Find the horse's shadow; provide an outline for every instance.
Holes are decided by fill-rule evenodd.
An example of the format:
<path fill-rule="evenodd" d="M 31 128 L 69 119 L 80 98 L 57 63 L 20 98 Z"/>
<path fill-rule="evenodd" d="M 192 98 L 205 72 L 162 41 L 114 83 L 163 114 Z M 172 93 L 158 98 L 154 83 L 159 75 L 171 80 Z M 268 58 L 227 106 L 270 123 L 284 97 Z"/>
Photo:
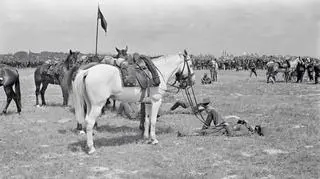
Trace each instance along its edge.
<path fill-rule="evenodd" d="M 96 130 L 99 132 L 119 133 L 141 133 L 141 130 L 137 127 L 119 126 L 102 125 L 103 126 L 99 126 Z M 170 133 L 174 132 L 174 129 L 169 126 L 168 127 L 164 126 L 163 127 L 161 126 L 156 128 L 156 132 L 159 134 L 163 134 Z"/>
<path fill-rule="evenodd" d="M 6 113 L 0 112 L 0 116 L 7 116 L 17 114 L 19 115 L 20 114 L 15 111 L 7 111 Z"/>
<path fill-rule="evenodd" d="M 125 133 L 129 132 L 133 132 L 136 134 L 130 135 L 126 135 L 110 138 L 104 138 L 106 137 L 95 139 L 94 142 L 96 148 L 112 146 L 119 146 L 127 144 L 136 143 L 137 143 L 142 139 L 142 135 L 141 131 L 137 128 L 134 128 L 126 126 L 117 127 L 108 125 L 104 125 L 99 127 L 98 127 L 97 131 L 101 132 L 106 131 L 107 131 L 111 133 L 117 133 L 121 132 Z M 83 151 L 87 151 L 86 142 L 86 140 L 80 140 L 82 141 L 75 142 L 68 145 L 68 149 L 73 152 Z M 156 129 L 158 134 L 172 133 L 175 131 L 170 127 L 160 127 Z"/>
<path fill-rule="evenodd" d="M 136 127 L 136 128 L 125 126 L 118 126 L 104 125 L 100 125 L 102 126 L 98 126 L 96 130 L 99 132 L 104 132 L 117 133 L 122 132 L 126 133 L 129 132 L 137 132 L 141 131 Z"/>
<path fill-rule="evenodd" d="M 135 134 L 137 135 L 127 135 L 119 137 L 109 138 L 103 138 L 95 139 L 94 142 L 96 148 L 112 146 L 118 146 L 126 144 L 134 143 L 139 141 L 140 138 L 141 140 L 141 135 L 139 134 Z M 86 140 L 80 140 L 82 141 L 75 142 L 68 145 L 68 149 L 73 152 L 78 152 L 79 150 L 86 151 L 87 151 L 86 142 Z"/>
<path fill-rule="evenodd" d="M 69 106 L 65 106 L 61 103 L 51 102 L 50 103 L 46 103 L 46 105 L 44 106 L 45 105 L 41 105 L 41 107 L 68 107 Z"/>

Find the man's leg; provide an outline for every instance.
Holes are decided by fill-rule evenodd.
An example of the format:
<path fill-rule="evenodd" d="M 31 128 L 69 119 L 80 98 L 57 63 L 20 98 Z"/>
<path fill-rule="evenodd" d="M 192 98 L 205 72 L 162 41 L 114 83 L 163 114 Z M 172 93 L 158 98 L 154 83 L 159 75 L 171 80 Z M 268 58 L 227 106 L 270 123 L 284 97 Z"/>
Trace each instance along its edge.
<path fill-rule="evenodd" d="M 182 108 L 186 108 L 189 106 L 187 104 L 182 101 L 178 101 L 169 109 L 172 111 L 179 107 L 180 105 Z"/>
<path fill-rule="evenodd" d="M 253 72 L 257 78 L 257 76 L 256 69 L 253 69 Z"/>
<path fill-rule="evenodd" d="M 204 125 L 203 125 L 202 129 L 206 129 L 211 125 L 212 121 L 213 123 L 216 127 L 219 123 L 219 117 L 220 117 L 217 111 L 215 110 L 211 110 L 208 114 L 207 118 Z"/>
<path fill-rule="evenodd" d="M 117 114 L 121 115 L 124 110 L 124 107 L 123 102 L 121 102 L 118 109 Z"/>

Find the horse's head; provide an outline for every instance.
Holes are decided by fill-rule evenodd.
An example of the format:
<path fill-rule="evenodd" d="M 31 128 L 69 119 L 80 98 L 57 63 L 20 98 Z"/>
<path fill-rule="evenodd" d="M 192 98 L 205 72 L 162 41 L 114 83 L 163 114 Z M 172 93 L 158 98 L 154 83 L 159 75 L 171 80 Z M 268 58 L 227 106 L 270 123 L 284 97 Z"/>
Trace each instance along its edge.
<path fill-rule="evenodd" d="M 125 49 L 123 49 L 119 50 L 116 46 L 116 50 L 118 54 L 117 53 L 116 58 L 121 58 L 125 59 L 128 55 L 127 53 L 128 49 L 127 45 Z"/>
<path fill-rule="evenodd" d="M 183 57 L 183 63 L 178 67 L 178 71 L 176 73 L 176 81 L 180 82 L 179 83 L 179 87 L 183 89 L 188 88 L 186 87 L 191 86 L 195 84 L 195 76 L 194 74 L 192 61 L 186 50 L 184 50 Z"/>
<path fill-rule="evenodd" d="M 79 53 L 80 52 L 74 52 L 71 50 L 70 50 L 68 55 L 64 63 L 66 66 L 68 70 L 74 65 L 76 64 Z"/>

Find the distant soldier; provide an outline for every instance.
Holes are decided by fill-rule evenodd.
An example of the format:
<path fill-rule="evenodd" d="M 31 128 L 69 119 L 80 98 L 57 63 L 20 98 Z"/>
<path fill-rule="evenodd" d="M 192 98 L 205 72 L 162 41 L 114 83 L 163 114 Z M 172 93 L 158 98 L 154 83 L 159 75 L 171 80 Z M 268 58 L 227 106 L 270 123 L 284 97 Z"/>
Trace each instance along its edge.
<path fill-rule="evenodd" d="M 252 61 L 250 61 L 249 64 L 250 73 L 250 77 L 251 77 L 253 73 L 257 78 L 256 67 L 256 66 L 254 62 Z"/>
<path fill-rule="evenodd" d="M 307 58 L 306 63 L 306 68 L 309 80 L 309 81 L 313 81 L 314 67 L 314 65 L 310 58 Z"/>
<path fill-rule="evenodd" d="M 211 84 L 212 81 L 210 77 L 209 78 L 207 73 L 204 73 L 204 75 L 201 80 L 201 84 Z"/>

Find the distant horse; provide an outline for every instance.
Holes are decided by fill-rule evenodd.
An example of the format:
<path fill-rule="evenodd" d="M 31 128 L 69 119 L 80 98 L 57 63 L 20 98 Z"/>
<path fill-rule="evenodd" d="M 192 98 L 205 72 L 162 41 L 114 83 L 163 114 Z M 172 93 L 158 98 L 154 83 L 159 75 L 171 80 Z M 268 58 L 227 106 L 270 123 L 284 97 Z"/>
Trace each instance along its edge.
<path fill-rule="evenodd" d="M 68 55 L 65 61 L 57 63 L 58 64 L 44 64 L 36 68 L 35 72 L 34 73 L 34 78 L 36 89 L 35 93 L 36 97 L 36 106 L 40 105 L 39 104 L 38 96 L 40 92 L 42 103 L 42 105 L 46 105 L 45 96 L 45 92 L 49 84 L 60 85 L 62 91 L 63 97 L 63 104 L 65 107 L 68 103 L 69 94 L 66 79 L 65 77 L 71 68 L 76 62 L 78 57 L 79 52 L 73 52 L 70 50 Z M 40 89 L 41 83 L 42 84 L 41 91 Z"/>
<path fill-rule="evenodd" d="M 284 64 L 279 63 L 281 62 L 276 62 L 273 60 L 272 60 L 266 64 L 267 68 L 267 74 L 266 72 L 267 78 L 267 83 L 269 83 L 271 77 L 271 81 L 272 83 L 276 82 L 276 75 L 280 72 L 281 72 L 285 75 L 284 76 L 286 83 L 289 79 L 289 72 L 290 64 L 288 60 L 286 60 Z"/>
<path fill-rule="evenodd" d="M 86 124 L 87 141 L 88 151 L 89 155 L 95 151 L 93 143 L 93 128 L 96 120 L 100 113 L 102 108 L 109 97 L 120 101 L 135 102 L 140 101 L 142 93 L 141 87 L 124 87 L 123 84 L 121 73 L 118 67 L 106 64 L 98 64 L 86 70 L 79 69 L 72 84 L 72 89 L 74 97 L 74 103 L 76 119 L 79 124 Z M 144 139 L 148 140 L 148 143 L 154 144 L 158 143 L 155 132 L 156 120 L 159 108 L 162 102 L 162 98 L 167 89 L 167 83 L 169 79 L 174 76 L 179 83 L 181 88 L 186 88 L 194 83 L 195 79 L 194 73 L 192 67 L 192 63 L 190 57 L 185 50 L 184 54 L 180 54 L 160 57 L 152 60 L 158 70 L 160 75 L 160 85 L 155 87 L 150 87 L 149 92 L 149 96 L 151 104 L 146 104 L 146 112 L 144 126 Z M 149 141 L 149 136 L 151 137 Z"/>
<path fill-rule="evenodd" d="M 21 97 L 20 86 L 19 75 L 18 70 L 10 66 L 2 64 L 0 64 L 0 86 L 3 86 L 4 88 L 5 93 L 7 97 L 7 101 L 5 106 L 2 112 L 5 113 L 7 112 L 7 109 L 12 99 L 15 101 L 17 109 L 17 112 L 20 113 L 21 111 Z M 15 86 L 15 90 L 13 90 L 13 85 Z"/>
<path fill-rule="evenodd" d="M 295 58 L 293 61 L 292 59 L 288 60 L 287 60 L 289 64 L 288 75 L 288 81 L 292 81 L 293 80 L 292 78 L 297 75 L 297 70 L 296 70 L 299 63 L 303 63 L 303 62 L 300 57 Z"/>
<path fill-rule="evenodd" d="M 216 61 L 217 60 L 211 60 L 209 64 L 211 65 L 209 65 L 210 75 L 213 82 L 216 81 L 217 81 L 218 67 L 219 69 L 218 64 Z"/>
<path fill-rule="evenodd" d="M 301 60 L 297 63 L 297 65 L 295 70 L 297 78 L 296 83 L 300 83 L 298 82 L 302 83 L 304 74 L 307 68 L 307 66 L 305 62 Z"/>

